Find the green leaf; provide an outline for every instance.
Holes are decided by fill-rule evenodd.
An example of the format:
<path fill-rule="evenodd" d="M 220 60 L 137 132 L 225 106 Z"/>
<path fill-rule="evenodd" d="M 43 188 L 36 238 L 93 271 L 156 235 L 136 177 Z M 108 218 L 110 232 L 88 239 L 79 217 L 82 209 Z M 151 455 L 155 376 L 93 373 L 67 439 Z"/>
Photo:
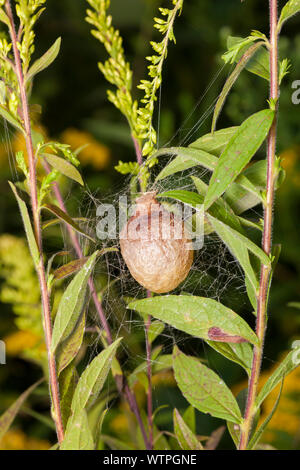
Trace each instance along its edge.
<path fill-rule="evenodd" d="M 157 195 L 156 197 L 158 198 L 165 197 L 171 198 L 182 202 L 194 208 L 198 206 L 202 206 L 204 198 L 200 195 L 194 192 L 183 190 L 169 190 L 171 191 L 166 191 Z"/>
<path fill-rule="evenodd" d="M 27 207 L 25 203 L 18 194 L 18 193 L 13 183 L 9 182 L 9 184 L 16 198 L 21 214 L 23 222 L 30 251 L 33 261 L 36 268 L 38 266 L 40 257 L 38 248 L 33 230 L 30 218 Z"/>
<path fill-rule="evenodd" d="M 280 390 L 277 397 L 276 401 L 270 413 L 265 420 L 254 434 L 251 439 L 247 447 L 247 451 L 248 450 L 254 449 L 262 435 L 272 418 L 278 406 L 280 399 L 282 391 L 283 385 L 283 379 L 282 378 Z"/>
<path fill-rule="evenodd" d="M 88 258 L 87 257 L 83 257 L 78 259 L 77 259 L 70 262 L 56 269 L 53 273 L 53 275 L 56 280 L 60 280 L 65 278 L 76 272 L 81 269 L 81 268 L 86 262 Z"/>
<path fill-rule="evenodd" d="M 300 12 L 300 0 L 289 0 L 284 6 L 282 9 L 279 19 L 278 24 L 278 29 L 280 32 L 281 26 L 282 28 L 283 23 L 296 14 Z"/>
<path fill-rule="evenodd" d="M 84 371 L 81 376 L 75 391 L 72 403 L 72 410 L 76 412 L 92 406 L 97 399 L 106 379 L 111 367 L 112 362 L 122 338 L 119 338 L 99 354 L 89 365 Z"/>
<path fill-rule="evenodd" d="M 59 376 L 60 403 L 62 419 L 64 427 L 65 429 L 69 418 L 71 414 L 71 408 L 72 400 L 78 381 L 78 375 L 73 363 L 71 363 L 64 369 L 63 369 Z"/>
<path fill-rule="evenodd" d="M 69 365 L 76 356 L 81 347 L 85 331 L 86 315 L 84 311 L 79 319 L 77 324 L 74 330 L 68 338 L 59 345 L 58 350 L 56 355 L 57 357 L 57 369 L 58 375 Z"/>
<path fill-rule="evenodd" d="M 148 298 L 131 302 L 127 307 L 139 312 L 149 314 L 170 325 L 193 336 L 210 340 L 229 342 L 240 342 L 245 340 L 258 345 L 258 340 L 255 334 L 244 320 L 231 310 L 213 299 L 188 295 L 166 295 Z"/>
<path fill-rule="evenodd" d="M 210 214 L 219 220 L 230 226 L 236 230 L 243 233 L 243 230 L 239 219 L 231 208 L 224 199 L 220 198 L 210 207 L 209 212 Z M 207 186 L 200 178 L 196 177 L 191 177 L 199 194 L 203 197 L 203 202 L 207 191 Z"/>
<path fill-rule="evenodd" d="M 216 156 L 219 156 L 225 148 L 232 136 L 234 135 L 238 128 L 238 126 L 234 126 L 236 127 L 231 127 L 214 131 L 216 132 L 206 134 L 195 141 L 189 145 L 189 148 L 193 148 L 207 152 Z"/>
<path fill-rule="evenodd" d="M 67 425 L 64 439 L 60 447 L 60 450 L 94 450 L 94 444 L 92 435 L 89 426 L 86 412 L 83 409 L 71 415 L 68 421 Z"/>
<path fill-rule="evenodd" d="M 36 387 L 40 385 L 44 379 L 41 379 L 34 384 L 25 391 L 20 396 L 0 418 L 0 441 L 6 432 L 7 432 L 18 413 L 20 409 L 26 400 Z"/>
<path fill-rule="evenodd" d="M 259 148 L 265 139 L 273 122 L 274 116 L 274 111 L 267 109 L 254 114 L 242 123 L 238 130 L 230 140 L 224 151 L 220 157 L 217 166 L 212 175 L 205 200 L 205 208 L 208 209 L 213 202 L 224 193 L 227 188 L 237 177 Z"/>
<path fill-rule="evenodd" d="M 242 70 L 243 70 L 247 63 L 254 54 L 265 42 L 260 41 L 251 45 L 239 60 L 234 70 L 227 79 L 215 105 L 213 117 L 212 122 L 211 131 L 214 132 L 216 124 L 218 118 L 227 96 L 236 81 Z"/>
<path fill-rule="evenodd" d="M 56 58 L 59 52 L 61 44 L 61 38 L 59 37 L 46 53 L 43 56 L 36 60 L 30 68 L 26 76 L 26 81 L 28 82 L 37 74 L 51 65 L 51 64 Z"/>
<path fill-rule="evenodd" d="M 62 174 L 78 183 L 83 186 L 84 184 L 80 172 L 75 168 L 76 167 L 66 160 L 65 159 L 53 154 L 43 153 L 42 156 L 46 158 L 47 162 L 54 168 Z"/>
<path fill-rule="evenodd" d="M 257 294 L 258 284 L 258 280 L 250 261 L 248 250 L 252 252 L 265 266 L 270 266 L 271 262 L 270 258 L 266 255 L 262 249 L 260 248 L 248 238 L 222 222 L 216 219 L 208 214 L 207 217 L 215 232 L 219 235 L 220 239 L 224 242 L 232 254 L 238 261 L 243 269 L 246 276 L 249 280 L 253 289 L 255 295 Z"/>
<path fill-rule="evenodd" d="M 93 253 L 93 254 L 69 284 L 64 292 L 59 304 L 54 324 L 52 337 L 51 350 L 54 353 L 60 342 L 64 341 L 72 332 L 79 318 L 84 306 L 85 297 L 88 280 L 91 274 L 99 252 L 97 251 Z"/>
<path fill-rule="evenodd" d="M 174 431 L 177 438 L 179 444 L 182 450 L 203 450 L 203 447 L 189 427 L 187 425 L 176 408 L 175 407 L 173 414 Z"/>
<path fill-rule="evenodd" d="M 250 374 L 251 370 L 252 361 L 253 353 L 252 348 L 249 343 L 241 343 L 239 344 L 210 341 L 206 340 L 207 343 L 214 349 L 228 359 L 238 364 L 244 368 L 248 375 Z"/>
<path fill-rule="evenodd" d="M 244 189 L 241 185 L 234 182 L 229 187 L 224 194 L 224 198 L 226 201 L 237 215 L 241 214 L 246 211 L 254 207 L 258 204 L 261 203 L 261 199 L 249 191 Z"/>
<path fill-rule="evenodd" d="M 90 240 L 95 244 L 95 240 L 83 231 L 68 214 L 61 209 L 57 206 L 53 204 L 47 203 L 42 206 L 42 209 L 45 209 L 49 211 L 55 215 L 61 220 L 72 227 L 73 229 L 82 235 Z"/>
<path fill-rule="evenodd" d="M 54 279 L 59 280 L 63 279 L 71 275 L 80 270 L 83 265 L 84 265 L 88 258 L 89 257 L 81 257 L 83 258 L 76 259 L 56 269 L 53 273 Z M 115 252 L 119 250 L 115 247 L 111 247 L 100 250 L 98 254 L 99 257 L 109 252 Z"/>
<path fill-rule="evenodd" d="M 200 179 L 196 177 L 192 177 L 193 180 L 197 189 L 200 194 L 184 190 L 174 190 L 166 191 L 157 195 L 156 198 L 165 197 L 175 199 L 198 210 L 200 205 L 203 209 L 203 204 L 207 187 Z M 210 211 L 216 217 L 238 230 L 242 230 L 240 222 L 238 218 L 231 209 L 226 202 L 220 199 L 211 206 Z"/>
<path fill-rule="evenodd" d="M 291 372 L 297 367 L 299 366 L 300 362 L 300 344 L 299 344 L 291 351 L 290 351 L 286 357 L 268 379 L 261 390 L 256 399 L 256 407 L 259 407 L 265 399 L 278 384 Z"/>
<path fill-rule="evenodd" d="M 14 127 L 19 130 L 24 134 L 25 133 L 23 128 L 20 122 L 2 105 L 0 105 L 0 116 L 1 116 Z"/>
<path fill-rule="evenodd" d="M 4 23 L 9 27 L 10 27 L 10 22 L 8 17 L 2 8 L 0 8 L 0 21 Z"/>
<path fill-rule="evenodd" d="M 240 424 L 242 420 L 240 409 L 233 395 L 224 382 L 218 375 L 195 358 L 190 356 L 185 355 L 175 346 L 173 354 L 173 364 L 176 381 L 182 393 L 189 403 L 203 413 L 208 413 L 215 417 L 223 419 Z"/>
<path fill-rule="evenodd" d="M 173 147 L 169 148 L 164 148 L 155 153 L 154 156 L 167 155 L 176 156 L 169 164 L 167 164 L 164 168 L 159 174 L 156 179 L 156 181 L 162 180 L 162 179 L 173 174 L 199 165 L 212 171 L 215 169 L 218 161 L 217 157 L 208 153 L 204 151 L 192 148 L 178 147 Z"/>
<path fill-rule="evenodd" d="M 148 339 L 150 343 L 153 343 L 156 338 L 161 334 L 165 327 L 165 325 L 161 322 L 157 320 L 156 320 L 152 322 L 151 323 L 148 330 Z"/>
<path fill-rule="evenodd" d="M 269 81 L 270 77 L 269 66 L 269 56 L 268 52 L 264 46 L 263 48 L 259 48 L 246 64 L 245 69 L 252 73 L 261 77 Z M 244 38 L 229 36 L 227 42 L 228 50 L 236 45 L 241 44 L 241 40 L 242 42 Z M 240 48 L 235 58 L 235 62 L 238 62 L 248 48 L 248 44 L 247 44 Z"/>

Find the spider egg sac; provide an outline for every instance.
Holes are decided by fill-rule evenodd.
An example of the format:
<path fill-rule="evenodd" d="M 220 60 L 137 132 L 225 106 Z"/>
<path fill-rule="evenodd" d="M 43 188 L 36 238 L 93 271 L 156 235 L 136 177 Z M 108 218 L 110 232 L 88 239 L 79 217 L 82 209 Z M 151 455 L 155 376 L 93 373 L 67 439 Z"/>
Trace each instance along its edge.
<path fill-rule="evenodd" d="M 121 253 L 132 276 L 142 286 L 154 293 L 165 293 L 174 289 L 188 276 L 193 260 L 193 251 L 190 238 L 186 233 L 183 221 L 162 207 L 155 198 L 155 193 L 150 192 L 144 194 L 137 199 L 135 213 L 128 221 L 120 233 L 120 243 Z"/>

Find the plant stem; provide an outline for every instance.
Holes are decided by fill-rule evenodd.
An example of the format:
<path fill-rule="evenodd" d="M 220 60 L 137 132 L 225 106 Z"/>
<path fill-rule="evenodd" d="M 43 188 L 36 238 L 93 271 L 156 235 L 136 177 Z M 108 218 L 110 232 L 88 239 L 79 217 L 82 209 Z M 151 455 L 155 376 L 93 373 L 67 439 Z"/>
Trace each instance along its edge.
<path fill-rule="evenodd" d="M 56 427 L 58 442 L 61 443 L 64 437 L 64 433 L 60 407 L 59 388 L 57 377 L 55 358 L 53 354 L 50 350 L 52 334 L 51 312 L 44 265 L 43 258 L 42 233 L 41 234 L 40 216 L 38 200 L 36 172 L 36 165 L 33 147 L 29 110 L 20 54 L 18 48 L 18 43 L 12 10 L 9 0 L 7 0 L 5 6 L 10 23 L 9 29 L 11 38 L 15 62 L 15 70 L 19 87 L 22 111 L 22 116 L 24 123 L 26 145 L 28 156 L 30 194 L 33 217 L 35 235 L 39 253 L 39 261 L 36 267 L 40 286 L 43 315 L 43 323 L 45 334 L 45 338 L 48 355 L 49 377 L 50 388 L 53 407 L 53 417 Z"/>
<path fill-rule="evenodd" d="M 151 323 L 151 317 L 150 314 L 145 322 L 145 333 L 146 351 L 147 373 L 148 380 L 147 401 L 147 409 L 148 421 L 149 435 L 150 449 L 153 450 L 153 416 L 152 393 L 152 375 L 151 352 L 151 343 L 149 340 L 149 330 Z M 141 149 L 137 139 L 132 136 L 133 141 L 136 154 L 136 159 L 140 167 L 143 162 Z M 151 292 L 147 290 L 147 297 L 151 297 Z M 140 180 L 141 191 L 142 189 L 142 185 Z"/>
<path fill-rule="evenodd" d="M 120 394 L 124 394 L 132 411 L 135 415 L 138 423 L 140 427 L 147 450 L 149 450 L 150 446 L 144 424 L 141 417 L 137 404 L 135 396 L 129 387 L 124 377 L 120 380 L 116 380 L 117 387 Z M 110 345 L 112 342 L 112 334 L 100 301 L 97 295 L 95 284 L 91 276 L 88 283 L 94 304 L 99 317 L 100 322 L 106 334 L 107 340 Z M 71 242 L 74 248 L 76 253 L 79 258 L 83 257 L 82 250 L 77 237 L 71 226 L 67 225 L 67 228 Z M 60 209 L 67 213 L 63 198 L 60 191 L 59 185 L 55 182 L 53 186 L 53 190 Z M 45 169 L 49 174 L 50 170 L 48 163 L 45 160 L 43 163 Z"/>
<path fill-rule="evenodd" d="M 254 352 L 245 413 L 243 425 L 241 427 L 241 433 L 239 447 L 240 450 L 246 450 L 251 432 L 252 423 L 256 412 L 255 400 L 257 395 L 259 377 L 263 354 L 263 350 L 267 318 L 267 310 L 268 294 L 271 272 L 271 268 L 264 265 L 261 268 L 259 294 L 258 298 L 257 315 L 256 333 L 260 342 L 260 346 L 254 348 Z M 274 166 L 275 162 L 277 124 L 277 111 L 268 136 L 267 145 L 267 177 L 266 198 L 264 210 L 264 227 L 262 241 L 262 247 L 267 255 L 271 255 L 272 243 L 273 208 L 274 196 L 275 170 Z M 277 109 L 277 101 L 279 96 L 278 75 L 278 34 L 277 29 L 278 15 L 277 0 L 269 0 L 270 12 L 270 47 L 269 51 L 270 59 L 270 99 L 275 100 Z"/>

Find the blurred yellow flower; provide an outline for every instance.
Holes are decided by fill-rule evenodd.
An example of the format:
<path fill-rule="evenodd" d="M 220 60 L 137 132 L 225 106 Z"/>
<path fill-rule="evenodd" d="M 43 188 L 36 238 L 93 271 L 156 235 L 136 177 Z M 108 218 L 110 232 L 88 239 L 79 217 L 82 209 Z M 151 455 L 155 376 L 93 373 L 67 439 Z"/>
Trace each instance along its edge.
<path fill-rule="evenodd" d="M 6 349 L 7 354 L 12 356 L 16 356 L 23 352 L 27 350 L 35 347 L 41 342 L 41 338 L 29 331 L 18 331 L 11 334 L 4 338 Z"/>
<path fill-rule="evenodd" d="M 293 147 L 289 149 L 288 149 L 281 153 L 280 158 L 281 156 L 281 166 L 288 172 L 294 169 L 295 166 L 300 156 L 300 147 Z"/>
<path fill-rule="evenodd" d="M 61 139 L 63 143 L 70 145 L 73 151 L 81 147 L 85 146 L 80 152 L 78 156 L 79 159 L 83 165 L 90 164 L 97 170 L 102 170 L 106 168 L 109 164 L 111 156 L 109 148 L 100 143 L 90 134 L 86 132 L 78 130 L 74 128 L 69 128 L 64 131 L 61 136 Z"/>
<path fill-rule="evenodd" d="M 20 131 L 16 131 L 13 136 L 12 140 L 3 142 L 1 142 L 0 147 L 0 165 L 7 164 L 8 160 L 8 156 L 12 153 L 14 157 L 17 152 L 22 151 L 24 154 L 25 159 L 27 162 L 27 152 L 25 139 L 24 134 Z M 33 125 L 33 129 L 37 134 L 41 134 L 46 141 L 47 139 L 47 132 L 45 128 L 41 125 Z"/>
<path fill-rule="evenodd" d="M 35 438 L 28 437 L 20 430 L 9 430 L 3 437 L 0 441 L 0 450 L 47 450 L 52 446 L 48 441 Z"/>
<path fill-rule="evenodd" d="M 112 430 L 117 433 L 124 433 L 128 431 L 129 429 L 129 425 L 127 417 L 125 414 L 119 414 L 111 420 L 109 425 L 111 429 Z"/>

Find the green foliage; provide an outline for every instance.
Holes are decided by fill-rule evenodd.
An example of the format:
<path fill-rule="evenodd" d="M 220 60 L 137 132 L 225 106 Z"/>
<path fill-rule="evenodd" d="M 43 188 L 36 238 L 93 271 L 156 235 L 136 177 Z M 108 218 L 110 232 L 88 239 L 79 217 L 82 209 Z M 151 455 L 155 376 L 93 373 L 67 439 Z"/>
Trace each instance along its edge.
<path fill-rule="evenodd" d="M 159 8 L 162 18 L 154 18 L 154 27 L 164 36 L 161 42 L 150 41 L 155 54 L 146 58 L 151 63 L 148 67 L 149 79 L 141 81 L 138 87 L 144 91 L 144 96 L 139 103 L 132 96 L 132 72 L 129 64 L 126 60 L 121 35 L 112 25 L 112 17 L 106 13 L 110 5 L 110 0 L 87 0 L 93 10 L 88 9 L 86 20 L 95 28 L 92 33 L 104 46 L 110 58 L 103 64 L 99 62 L 99 67 L 107 81 L 117 88 L 116 92 L 108 90 L 108 98 L 122 113 L 127 119 L 137 152 L 146 157 L 151 156 L 154 152 L 157 139 L 156 132 L 153 126 L 153 118 L 155 103 L 157 99 L 157 93 L 161 85 L 163 64 L 167 56 L 169 41 L 175 42 L 173 27 L 176 16 L 182 12 L 183 0 L 172 0 L 173 9 Z M 151 168 L 157 161 L 156 158 L 147 158 L 146 167 L 141 168 L 139 175 L 142 190 L 146 189 L 149 173 L 147 167 Z M 126 164 L 119 162 L 115 169 L 122 174 L 137 174 L 138 168 L 135 163 L 131 162 Z"/>
<path fill-rule="evenodd" d="M 217 374 L 203 364 L 197 359 L 193 357 L 187 356 L 180 351 L 176 346 L 173 352 L 173 364 L 175 376 L 178 385 L 183 394 L 190 404 L 203 413 L 208 413 L 216 417 L 222 418 L 234 423 L 240 424 L 242 420 L 240 409 L 233 395 L 224 382 Z"/>
<path fill-rule="evenodd" d="M 0 440 L 8 430 L 13 422 L 20 409 L 24 403 L 31 393 L 35 390 L 37 386 L 41 384 L 41 380 L 40 380 L 34 384 L 25 391 L 11 406 L 0 418 Z"/>
<path fill-rule="evenodd" d="M 176 408 L 175 408 L 173 413 L 174 431 L 181 448 L 184 450 L 203 450 L 203 447 L 196 437 L 192 431 L 185 422 Z"/>
<path fill-rule="evenodd" d="M 85 299 L 87 284 L 98 255 L 97 250 L 76 275 L 66 289 L 61 299 L 55 320 L 53 329 L 51 349 L 53 353 L 57 348 L 60 342 L 64 341 L 72 332 L 77 323 L 83 308 Z"/>
<path fill-rule="evenodd" d="M 271 110 L 263 110 L 250 117 L 240 126 L 238 130 L 230 140 L 222 154 L 215 169 L 211 178 L 204 204 L 206 209 L 222 194 L 235 179 L 250 160 L 262 144 L 266 137 L 274 119 L 274 112 Z"/>
<path fill-rule="evenodd" d="M 172 0 L 174 7 L 172 10 L 164 8 L 160 8 L 160 12 L 163 18 L 154 18 L 155 23 L 154 27 L 164 36 L 161 42 L 151 42 L 151 46 L 156 54 L 146 58 L 151 62 L 148 67 L 150 80 L 141 80 L 139 88 L 144 90 L 144 97 L 141 101 L 142 105 L 138 110 L 138 122 L 139 138 L 145 141 L 142 150 L 144 156 L 151 155 L 155 149 L 156 139 L 156 133 L 152 124 L 155 102 L 157 98 L 156 94 L 161 85 L 162 77 L 162 67 L 167 54 L 169 40 L 175 42 L 175 38 L 173 29 L 173 25 L 176 17 L 181 12 L 183 5 L 183 0 Z"/>
<path fill-rule="evenodd" d="M 220 336 L 220 340 L 226 342 L 240 342 L 244 340 L 254 344 L 258 344 L 257 337 L 245 321 L 231 310 L 214 300 L 209 298 L 203 298 L 190 295 L 167 295 L 133 301 L 129 303 L 128 307 L 142 313 L 152 315 L 160 320 L 169 324 L 180 330 L 197 337 L 212 340 L 217 338 L 213 338 L 215 330 Z"/>

